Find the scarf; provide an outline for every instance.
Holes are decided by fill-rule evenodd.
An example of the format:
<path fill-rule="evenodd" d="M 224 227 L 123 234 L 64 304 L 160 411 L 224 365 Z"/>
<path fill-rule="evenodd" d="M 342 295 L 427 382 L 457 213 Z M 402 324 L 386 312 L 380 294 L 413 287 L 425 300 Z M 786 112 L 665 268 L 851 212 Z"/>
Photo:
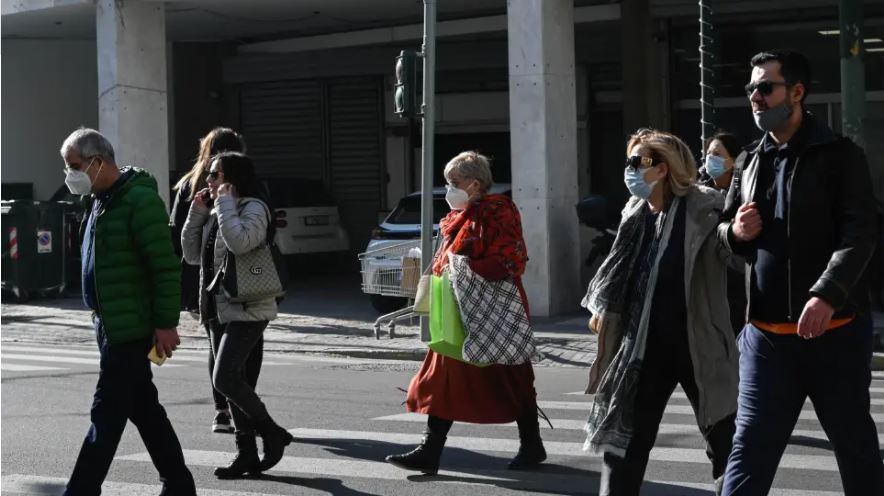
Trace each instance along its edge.
<path fill-rule="evenodd" d="M 466 256 L 473 259 L 488 257 L 494 257 L 502 263 L 513 277 L 523 275 L 528 258 L 521 228 L 521 218 L 517 207 L 508 196 L 497 194 L 488 194 L 462 210 L 453 210 L 440 221 L 440 232 L 443 237 L 443 245 L 433 263 L 433 273 L 438 276 L 447 268 L 449 261 L 446 252 Z"/>
<path fill-rule="evenodd" d="M 651 214 L 646 202 L 642 201 L 627 208 L 611 252 L 590 283 L 582 305 L 599 317 L 602 324 L 599 330 L 599 355 L 593 366 L 597 376 L 591 375 L 590 388 L 597 390 L 585 428 L 587 435 L 584 449 L 597 453 L 608 452 L 623 457 L 632 437 L 636 392 L 647 340 L 648 324 L 660 259 L 668 244 L 674 218 L 681 198 L 676 196 L 667 210 L 657 216 L 652 233 L 647 227 L 647 216 Z M 603 339 L 608 350 L 617 350 L 613 354 L 602 350 Z"/>

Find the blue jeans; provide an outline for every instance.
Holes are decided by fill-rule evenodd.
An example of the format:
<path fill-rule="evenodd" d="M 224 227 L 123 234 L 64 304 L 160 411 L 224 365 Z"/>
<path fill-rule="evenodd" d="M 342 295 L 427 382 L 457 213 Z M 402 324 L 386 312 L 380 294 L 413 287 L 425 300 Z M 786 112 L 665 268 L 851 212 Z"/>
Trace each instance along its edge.
<path fill-rule="evenodd" d="M 72 474 L 64 494 L 68 496 L 101 494 L 101 486 L 107 474 L 128 420 L 136 426 L 163 484 L 162 496 L 190 496 L 196 494 L 194 479 L 185 464 L 181 446 L 164 409 L 159 402 L 157 389 L 152 381 L 152 374 L 147 356 L 152 345 L 152 338 L 120 344 L 110 344 L 100 323 L 96 320 L 96 336 L 100 353 L 100 370 L 91 410 L 91 425 L 82 446 Z"/>
<path fill-rule="evenodd" d="M 806 340 L 796 335 L 781 335 L 765 332 L 750 324 L 746 325 L 739 337 L 740 359 L 740 382 L 736 430 L 722 494 L 728 496 L 755 496 L 768 494 L 781 457 L 787 445 L 806 398 L 810 398 L 819 420 L 833 447 L 846 496 L 884 494 L 884 472 L 875 425 L 870 414 L 870 364 L 872 352 L 872 325 L 869 316 L 858 316 L 850 324 L 828 331 L 818 338 Z"/>

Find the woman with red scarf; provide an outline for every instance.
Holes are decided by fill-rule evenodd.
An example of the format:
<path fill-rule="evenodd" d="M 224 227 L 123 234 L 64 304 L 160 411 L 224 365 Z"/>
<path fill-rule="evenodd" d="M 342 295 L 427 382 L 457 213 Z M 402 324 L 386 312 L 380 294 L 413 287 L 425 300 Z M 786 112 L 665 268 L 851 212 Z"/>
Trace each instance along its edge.
<path fill-rule="evenodd" d="M 454 421 L 487 424 L 517 422 L 520 436 L 520 449 L 509 465 L 509 469 L 524 469 L 537 466 L 547 458 L 539 432 L 533 367 L 530 362 L 518 365 L 492 365 L 482 368 L 429 351 L 420 370 L 411 381 L 406 398 L 407 411 L 428 414 L 427 430 L 420 445 L 408 453 L 388 456 L 385 460 L 399 467 L 436 475 L 447 434 Z M 528 258 L 522 234 L 520 215 L 516 206 L 508 196 L 487 193 L 493 182 L 488 158 L 473 151 L 460 153 L 445 166 L 444 174 L 449 187 L 445 198 L 453 210 L 439 222 L 443 245 L 433 263 L 433 274 L 440 275 L 448 266 L 448 253 L 469 256 L 471 270 L 488 280 L 512 279 L 520 291 L 526 310 L 528 304 L 521 278 Z"/>

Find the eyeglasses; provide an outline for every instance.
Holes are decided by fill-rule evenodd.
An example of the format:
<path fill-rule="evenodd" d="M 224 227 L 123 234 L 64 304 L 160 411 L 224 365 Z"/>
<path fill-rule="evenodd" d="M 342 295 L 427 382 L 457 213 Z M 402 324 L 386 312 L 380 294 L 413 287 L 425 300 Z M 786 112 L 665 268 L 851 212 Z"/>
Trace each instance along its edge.
<path fill-rule="evenodd" d="M 789 82 L 781 81 L 766 81 L 751 82 L 744 86 L 747 96 L 751 96 L 756 89 L 763 96 L 769 96 L 774 90 L 775 86 L 790 86 Z"/>
<path fill-rule="evenodd" d="M 89 160 L 89 163 L 84 170 L 82 164 L 79 165 L 73 164 L 74 166 L 66 163 L 64 167 L 65 171 L 81 171 L 81 170 L 85 171 L 89 169 L 92 165 L 97 156 L 93 154 L 93 156 L 84 157 L 83 160 Z"/>
<path fill-rule="evenodd" d="M 644 157 L 636 155 L 637 156 L 631 156 L 626 159 L 626 168 L 634 170 L 648 168 L 659 164 L 661 162 L 649 157 Z"/>
<path fill-rule="evenodd" d="M 213 179 L 211 180 L 216 180 L 218 177 L 222 172 L 217 170 L 213 171 L 209 171 L 208 174 L 208 178 Z"/>

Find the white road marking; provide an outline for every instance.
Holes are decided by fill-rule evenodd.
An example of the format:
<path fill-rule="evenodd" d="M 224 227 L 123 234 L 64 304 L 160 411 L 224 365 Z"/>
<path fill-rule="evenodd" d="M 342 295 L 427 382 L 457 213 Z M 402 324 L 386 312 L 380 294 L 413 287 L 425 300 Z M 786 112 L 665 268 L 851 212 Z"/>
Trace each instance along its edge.
<path fill-rule="evenodd" d="M 18 364 L 4 363 L 0 363 L 0 370 L 15 371 L 19 372 L 34 371 L 64 370 L 68 370 L 62 367 L 40 366 L 35 366 Z"/>

